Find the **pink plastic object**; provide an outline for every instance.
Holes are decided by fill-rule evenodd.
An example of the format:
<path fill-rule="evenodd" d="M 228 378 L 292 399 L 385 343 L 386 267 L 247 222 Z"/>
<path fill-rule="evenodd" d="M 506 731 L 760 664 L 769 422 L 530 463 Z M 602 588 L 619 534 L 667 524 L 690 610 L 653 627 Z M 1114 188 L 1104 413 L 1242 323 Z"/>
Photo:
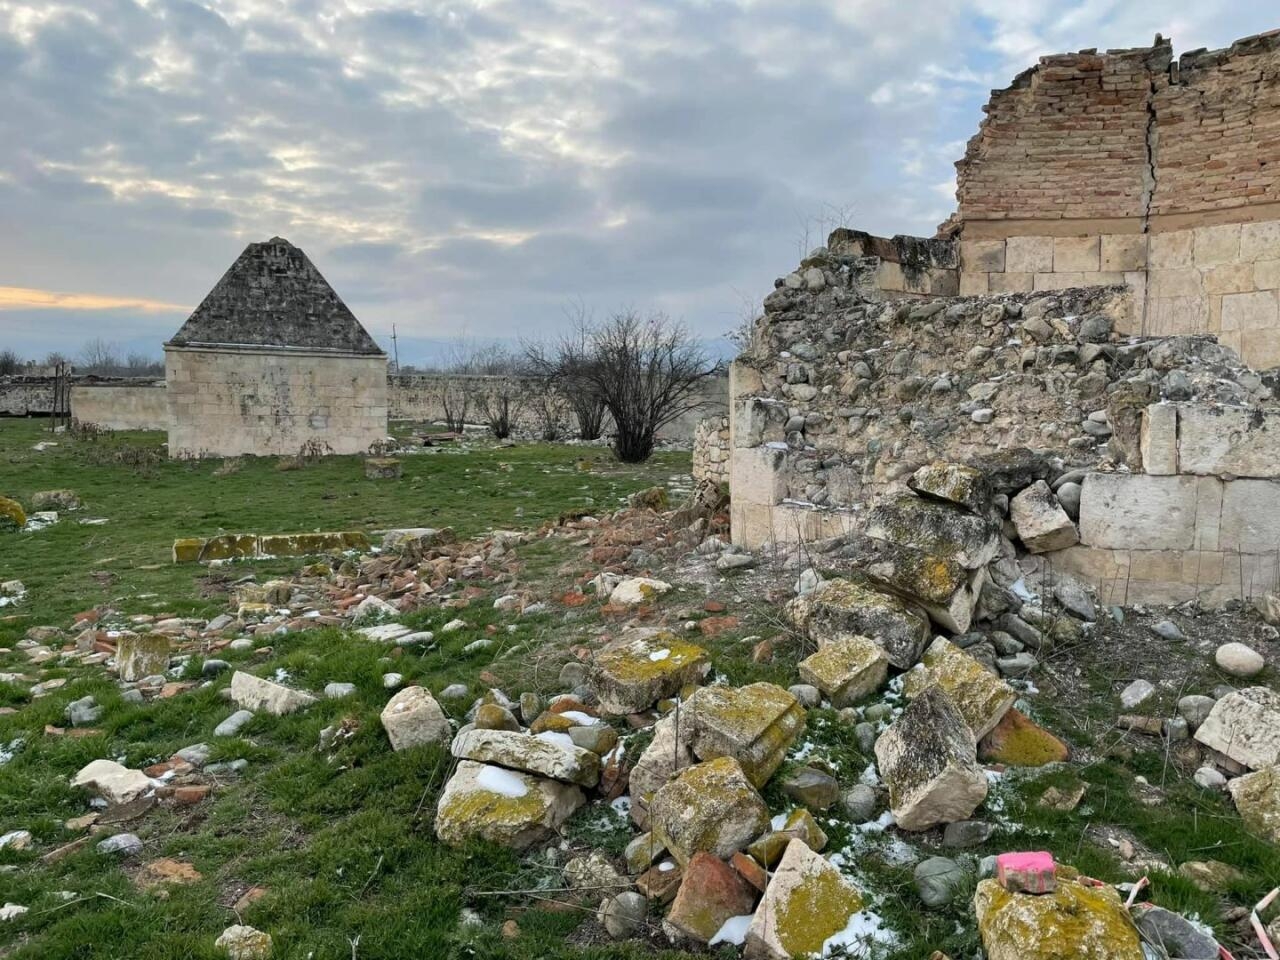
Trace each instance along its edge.
<path fill-rule="evenodd" d="M 1273 944 L 1268 935 L 1259 915 L 1263 911 L 1280 895 L 1280 887 L 1272 890 L 1261 900 L 1255 906 L 1251 912 L 1250 921 L 1264 951 L 1270 960 L 1280 960 Z"/>
<path fill-rule="evenodd" d="M 996 857 L 996 879 L 1006 890 L 1016 893 L 1043 894 L 1056 890 L 1056 867 L 1051 853 L 1041 851 L 1036 852 L 1005 853 Z"/>

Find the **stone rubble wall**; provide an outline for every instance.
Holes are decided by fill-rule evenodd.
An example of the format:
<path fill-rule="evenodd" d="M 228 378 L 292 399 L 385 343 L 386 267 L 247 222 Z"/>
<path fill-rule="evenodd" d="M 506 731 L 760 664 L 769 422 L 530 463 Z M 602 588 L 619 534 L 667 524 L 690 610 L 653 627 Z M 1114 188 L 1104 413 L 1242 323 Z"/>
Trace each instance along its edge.
<path fill-rule="evenodd" d="M 1152 336 L 1213 334 L 1257 369 L 1280 365 L 1280 68 L 1280 33 L 1244 39 L 1225 50 L 1188 52 L 1174 63 L 1167 40 L 1142 49 L 1049 56 L 991 97 L 982 125 L 958 163 L 958 211 L 945 229 L 961 238 L 959 293 L 973 296 L 1125 282 L 1134 292 L 1136 308 L 1129 332 Z"/>
<path fill-rule="evenodd" d="M 249 455 L 295 455 L 310 441 L 324 445 L 324 451 L 336 454 L 361 454 L 386 438 L 388 414 L 386 360 L 384 356 L 324 354 L 252 349 L 206 350 L 168 346 L 165 353 L 169 422 L 169 454 L 178 458 Z"/>
<path fill-rule="evenodd" d="M 709 480 L 714 483 L 729 483 L 730 441 L 730 418 L 726 415 L 707 418 L 699 422 L 694 430 L 692 457 L 692 474 L 695 481 Z"/>
<path fill-rule="evenodd" d="M 52 378 L 6 377 L 0 379 L 0 416 L 18 416 L 47 415 L 52 413 L 54 401 L 54 382 Z"/>
<path fill-rule="evenodd" d="M 90 424 L 106 430 L 167 430 L 169 421 L 168 398 L 163 382 L 141 383 L 105 383 L 73 385 L 70 392 L 71 414 L 73 421 L 80 424 Z"/>

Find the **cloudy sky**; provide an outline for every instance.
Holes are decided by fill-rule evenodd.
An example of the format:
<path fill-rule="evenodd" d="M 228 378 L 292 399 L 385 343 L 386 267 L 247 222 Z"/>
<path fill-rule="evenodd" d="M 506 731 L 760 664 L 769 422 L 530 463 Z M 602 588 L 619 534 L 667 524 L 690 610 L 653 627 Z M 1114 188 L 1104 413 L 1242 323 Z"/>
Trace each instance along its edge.
<path fill-rule="evenodd" d="M 93 336 L 154 354 L 247 243 L 280 234 L 303 247 L 381 343 L 397 324 L 406 363 L 453 338 L 514 338 L 556 331 L 571 300 L 602 313 L 622 305 L 665 309 L 709 339 L 720 335 L 840 217 L 870 232 L 930 234 L 953 207 L 953 168 L 989 94 L 1045 52 L 1148 44 L 1160 30 L 1183 52 L 1280 26 L 1265 4 L 1200 0 L 964 0 L 162 0 L 0 0 L 0 344 L 34 357 L 54 349 L 73 354 Z"/>

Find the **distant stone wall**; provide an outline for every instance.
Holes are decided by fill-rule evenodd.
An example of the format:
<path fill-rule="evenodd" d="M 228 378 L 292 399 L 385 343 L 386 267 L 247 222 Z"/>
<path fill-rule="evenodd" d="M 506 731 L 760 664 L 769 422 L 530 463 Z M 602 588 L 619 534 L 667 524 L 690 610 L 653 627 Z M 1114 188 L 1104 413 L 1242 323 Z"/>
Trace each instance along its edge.
<path fill-rule="evenodd" d="M 692 457 L 692 474 L 695 481 L 708 480 L 715 483 L 728 483 L 731 448 L 729 416 L 715 416 L 700 421 L 694 430 Z"/>
<path fill-rule="evenodd" d="M 80 424 L 92 424 L 103 429 L 114 430 L 167 430 L 169 421 L 168 399 L 164 383 L 136 384 L 97 383 L 93 384 L 73 385 L 70 392 L 71 412 L 72 420 Z"/>
<path fill-rule="evenodd" d="M 307 442 L 317 442 L 334 454 L 359 454 L 386 437 L 388 410 L 386 357 L 249 348 L 211 350 L 166 346 L 166 376 L 169 417 L 169 453 L 174 457 L 296 454 Z"/>
<path fill-rule="evenodd" d="M 5 377 L 0 379 L 0 416 L 18 416 L 47 415 L 52 412 L 54 400 L 54 383 L 52 378 Z"/>
<path fill-rule="evenodd" d="M 1123 332 L 1153 335 L 1213 334 L 1258 369 L 1280 365 L 1280 33 L 1245 39 L 1222 51 L 1191 51 L 1174 62 L 1167 40 L 1143 49 L 1051 55 L 1018 77 L 1010 88 L 995 92 L 958 168 L 957 215 L 945 228 L 960 238 L 960 292 L 965 295 L 1036 292 L 1096 284 L 1126 283 L 1136 294 L 1132 325 Z"/>

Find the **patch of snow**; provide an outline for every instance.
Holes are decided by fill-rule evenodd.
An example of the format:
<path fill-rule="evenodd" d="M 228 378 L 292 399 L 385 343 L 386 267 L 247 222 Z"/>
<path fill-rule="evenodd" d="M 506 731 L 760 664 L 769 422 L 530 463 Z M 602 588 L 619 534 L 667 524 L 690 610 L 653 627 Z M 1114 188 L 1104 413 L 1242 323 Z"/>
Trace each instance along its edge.
<path fill-rule="evenodd" d="M 498 767 L 486 765 L 482 771 L 478 774 L 475 783 L 481 788 L 500 795 L 511 798 L 520 798 L 528 795 L 528 788 L 523 780 L 512 772 Z"/>
<path fill-rule="evenodd" d="M 1026 584 L 1025 576 L 1020 578 L 1011 585 L 1010 589 L 1018 598 L 1024 602 L 1034 602 L 1039 600 L 1038 595 L 1030 590 Z"/>
<path fill-rule="evenodd" d="M 0 744 L 0 766 L 10 761 L 22 747 L 25 741 L 22 737 L 16 737 L 7 744 Z"/>
<path fill-rule="evenodd" d="M 744 943 L 746 934 L 754 915 L 746 915 L 734 916 L 727 919 L 709 942 L 709 947 L 721 943 L 726 943 L 740 946 Z"/>
<path fill-rule="evenodd" d="M 575 746 L 571 737 L 567 734 L 555 731 L 544 731 L 534 736 L 535 738 L 547 742 L 566 748 L 571 748 Z"/>
<path fill-rule="evenodd" d="M 821 953 L 822 957 L 835 955 L 854 957 L 863 957 L 870 956 L 873 949 L 883 949 L 895 946 L 898 942 L 898 937 L 885 923 L 880 916 L 869 910 L 863 910 L 852 915 L 844 929 L 834 934 L 825 941 Z"/>
<path fill-rule="evenodd" d="M 626 795 L 618 797 L 610 802 L 610 806 L 620 817 L 629 818 L 631 807 L 631 798 Z"/>
<path fill-rule="evenodd" d="M 860 775 L 858 779 L 860 783 L 870 786 L 877 786 L 880 782 L 880 778 L 878 772 L 874 763 L 870 763 Z"/>
<path fill-rule="evenodd" d="M 290 674 L 283 668 L 277 668 L 273 677 L 274 681 L 280 683 L 287 683 L 292 679 Z"/>
<path fill-rule="evenodd" d="M 666 860 L 659 864 L 658 867 L 659 872 L 669 872 L 675 869 L 676 867 L 675 863 L 669 860 Z"/>
<path fill-rule="evenodd" d="M 581 711 L 566 711 L 559 715 L 573 721 L 575 724 L 583 726 L 593 726 L 602 722 L 597 718 L 592 716 Z"/>
<path fill-rule="evenodd" d="M 650 653 L 648 659 L 652 662 L 658 662 L 666 660 L 670 655 L 670 651 L 667 647 Z"/>

